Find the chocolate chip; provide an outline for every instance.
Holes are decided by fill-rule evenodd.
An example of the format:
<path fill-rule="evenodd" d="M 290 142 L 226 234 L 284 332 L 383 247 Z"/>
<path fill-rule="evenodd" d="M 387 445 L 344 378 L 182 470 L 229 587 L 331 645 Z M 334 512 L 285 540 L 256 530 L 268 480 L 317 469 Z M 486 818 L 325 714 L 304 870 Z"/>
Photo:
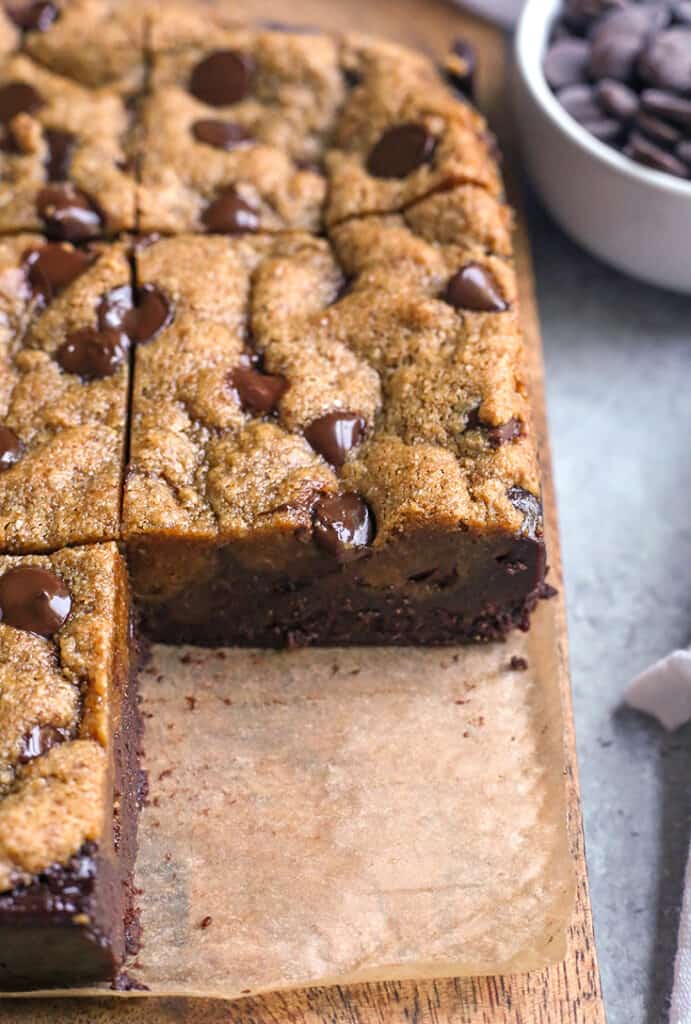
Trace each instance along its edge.
<path fill-rule="evenodd" d="M 66 372 L 79 375 L 83 380 L 91 380 L 103 378 L 113 375 L 123 361 L 127 347 L 127 338 L 117 331 L 107 328 L 99 329 L 86 327 L 69 334 L 67 339 L 58 349 L 55 356 L 57 361 Z"/>
<path fill-rule="evenodd" d="M 691 0 L 677 0 L 673 5 L 673 15 L 675 20 L 679 23 L 686 25 L 691 25 Z"/>
<path fill-rule="evenodd" d="M 318 546 L 341 562 L 348 562 L 363 556 L 374 537 L 375 530 L 373 514 L 362 498 L 355 493 L 349 492 L 344 494 L 325 496 L 318 499 L 313 510 L 313 527 L 314 539 Z"/>
<path fill-rule="evenodd" d="M 531 539 L 536 539 L 542 536 L 542 506 L 539 498 L 521 487 L 515 486 L 508 490 L 508 497 L 511 502 L 524 516 L 520 534 Z"/>
<path fill-rule="evenodd" d="M 339 468 L 344 464 L 348 452 L 359 445 L 365 436 L 366 423 L 363 417 L 355 413 L 335 411 L 324 415 L 314 421 L 306 427 L 304 433 L 309 444 L 333 466 Z"/>
<path fill-rule="evenodd" d="M 38 566 L 24 565 L 8 570 L 0 579 L 0 621 L 15 628 L 48 637 L 58 631 L 67 619 L 71 609 L 70 593 L 64 582 L 55 574 Z"/>
<path fill-rule="evenodd" d="M 641 94 L 641 102 L 644 109 L 648 112 L 664 119 L 686 126 L 691 126 L 691 99 L 686 99 L 665 91 L 652 89 L 646 89 Z"/>
<path fill-rule="evenodd" d="M 621 9 L 610 12 L 604 15 L 597 23 L 592 34 L 593 43 L 604 36 L 618 34 L 622 35 L 637 36 L 643 41 L 652 32 L 657 32 L 663 29 L 670 23 L 670 12 L 667 3 L 661 3 L 651 2 L 643 4 L 629 4 Z"/>
<path fill-rule="evenodd" d="M 32 114 L 45 105 L 45 101 L 39 92 L 27 82 L 15 81 L 0 87 L 0 123 L 7 125 L 17 114 L 23 113 Z"/>
<path fill-rule="evenodd" d="M 58 8 L 51 2 L 35 2 L 24 4 L 11 4 L 6 7 L 7 13 L 13 22 L 23 31 L 46 31 L 57 19 L 59 15 Z"/>
<path fill-rule="evenodd" d="M 604 79 L 596 86 L 596 100 L 606 113 L 623 121 L 629 121 L 634 118 L 639 108 L 639 99 L 635 91 L 623 83 L 610 79 Z"/>
<path fill-rule="evenodd" d="M 41 247 L 28 251 L 24 256 L 24 263 L 27 270 L 27 277 L 34 293 L 43 297 L 45 301 L 49 301 L 58 293 L 78 277 L 92 264 L 94 257 L 90 253 L 58 243 L 47 243 Z"/>
<path fill-rule="evenodd" d="M 477 65 L 477 58 L 475 49 L 469 41 L 464 39 L 458 39 L 453 42 L 452 48 L 444 63 L 444 71 L 449 84 L 461 95 L 472 100 L 475 92 L 475 77 Z"/>
<path fill-rule="evenodd" d="M 505 423 L 495 426 L 490 427 L 487 432 L 489 443 L 493 448 L 497 448 L 505 444 L 510 443 L 522 436 L 523 427 L 522 423 L 519 419 L 514 417 Z"/>
<path fill-rule="evenodd" d="M 65 181 L 69 176 L 69 171 L 75 143 L 75 135 L 69 132 L 49 129 L 45 131 L 44 136 L 48 151 L 46 162 L 46 170 L 49 181 Z"/>
<path fill-rule="evenodd" d="M 69 730 L 49 725 L 36 725 L 21 739 L 18 759 L 20 764 L 24 764 L 46 753 L 54 746 L 69 738 Z"/>
<path fill-rule="evenodd" d="M 682 142 L 678 145 L 675 151 L 677 157 L 688 165 L 691 170 L 691 140 Z"/>
<path fill-rule="evenodd" d="M 229 151 L 252 142 L 252 137 L 243 126 L 234 122 L 211 119 L 204 119 L 195 121 L 192 127 L 192 133 L 198 141 L 213 147 Z"/>
<path fill-rule="evenodd" d="M 7 427 L 0 425 L 0 472 L 6 471 L 19 461 L 24 453 L 24 445 L 14 431 Z"/>
<path fill-rule="evenodd" d="M 549 85 L 556 91 L 564 87 L 587 81 L 587 71 L 590 54 L 590 47 L 586 41 L 572 37 L 560 40 L 551 45 L 544 60 L 544 72 Z"/>
<path fill-rule="evenodd" d="M 565 21 L 576 31 L 585 31 L 594 20 L 611 10 L 624 7 L 628 0 L 565 0 Z"/>
<path fill-rule="evenodd" d="M 623 131 L 621 123 L 614 119 L 606 118 L 602 118 L 592 122 L 585 122 L 583 126 L 588 132 L 601 141 L 609 143 L 615 143 L 622 135 Z"/>
<path fill-rule="evenodd" d="M 471 263 L 463 267 L 449 279 L 443 296 L 444 300 L 455 308 L 483 312 L 501 312 L 507 309 L 508 305 L 503 296 L 494 275 L 487 269 L 476 263 Z"/>
<path fill-rule="evenodd" d="M 202 216 L 203 223 L 211 233 L 230 234 L 253 233 L 258 231 L 260 226 L 260 218 L 257 209 L 241 198 L 235 186 L 230 186 L 221 192 L 207 207 Z"/>
<path fill-rule="evenodd" d="M 682 140 L 682 132 L 677 128 L 664 120 L 644 111 L 640 111 L 636 118 L 635 123 L 636 128 L 653 141 L 665 147 L 673 147 Z"/>
<path fill-rule="evenodd" d="M 688 166 L 673 155 L 646 138 L 638 132 L 632 132 L 624 152 L 635 161 L 653 169 L 665 172 L 681 178 L 690 178 L 691 174 Z"/>
<path fill-rule="evenodd" d="M 195 66 L 190 77 L 189 90 L 199 100 L 213 106 L 224 106 L 240 102 L 250 92 L 256 64 L 250 54 L 232 50 L 218 50 L 208 55 Z"/>
<path fill-rule="evenodd" d="M 691 29 L 681 26 L 676 26 L 660 33 L 651 40 L 638 61 L 638 71 L 645 82 L 659 89 L 685 93 L 691 91 Z"/>
<path fill-rule="evenodd" d="M 164 293 L 153 284 L 145 284 L 137 288 L 134 296 L 129 283 L 113 289 L 103 296 L 98 308 L 98 321 L 100 329 L 109 329 L 126 335 L 131 340 L 138 343 L 144 343 L 152 339 L 172 321 L 174 312 L 172 303 Z"/>
<path fill-rule="evenodd" d="M 103 224 L 101 213 L 88 195 L 70 184 L 56 184 L 47 186 L 39 192 L 37 199 L 37 209 L 44 222 L 46 233 L 50 239 L 77 242 L 85 241 L 97 237 L 102 230 Z"/>
<path fill-rule="evenodd" d="M 633 79 L 637 60 L 644 45 L 644 38 L 634 34 L 616 34 L 611 31 L 596 39 L 592 46 L 588 68 L 591 76 L 596 79 L 609 78 L 626 82 Z"/>
<path fill-rule="evenodd" d="M 263 415 L 274 411 L 280 399 L 288 387 L 288 383 L 284 377 L 280 375 L 267 374 L 252 365 L 249 358 L 244 358 L 228 376 L 228 383 L 236 399 L 244 410 L 257 415 Z"/>
<path fill-rule="evenodd" d="M 358 69 L 347 67 L 343 69 L 343 76 L 347 85 L 350 89 L 354 89 L 362 83 L 362 75 Z"/>
<path fill-rule="evenodd" d="M 558 92 L 557 97 L 564 108 L 571 116 L 581 124 L 598 121 L 602 118 L 603 112 L 597 101 L 595 89 L 587 85 L 577 85 L 567 87 Z"/>
<path fill-rule="evenodd" d="M 424 125 L 412 122 L 397 125 L 385 131 L 370 152 L 367 162 L 367 170 L 371 175 L 381 178 L 403 179 L 424 164 L 430 162 L 434 154 L 437 141 Z"/>

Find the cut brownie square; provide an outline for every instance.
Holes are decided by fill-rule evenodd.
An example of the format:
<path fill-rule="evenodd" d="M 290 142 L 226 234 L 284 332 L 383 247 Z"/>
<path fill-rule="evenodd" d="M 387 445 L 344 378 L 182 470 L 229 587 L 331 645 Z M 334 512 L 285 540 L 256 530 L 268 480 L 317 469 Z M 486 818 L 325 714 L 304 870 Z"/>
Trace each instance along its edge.
<path fill-rule="evenodd" d="M 53 73 L 21 54 L 5 62 L 0 69 L 0 176 L 0 233 L 39 229 L 53 239 L 81 242 L 134 228 L 136 208 L 134 178 L 127 168 L 127 152 L 130 117 L 123 98 L 115 90 L 87 88 Z"/>
<path fill-rule="evenodd" d="M 0 989 L 7 991 L 84 984 L 111 977 L 136 939 L 131 873 L 134 860 L 138 806 L 143 791 L 137 765 L 140 730 L 134 687 L 130 678 L 130 633 L 126 567 L 114 544 L 64 550 L 48 556 L 0 557 Z"/>
<path fill-rule="evenodd" d="M 185 237 L 156 243 L 137 254 L 138 278 L 143 294 L 157 297 L 167 323 L 156 337 L 136 350 L 131 456 L 122 515 L 134 585 L 148 632 L 162 640 L 269 645 L 292 643 L 432 643 L 494 638 L 525 622 L 540 593 L 545 569 L 536 459 L 522 379 L 522 344 L 515 313 L 515 283 L 507 260 L 467 246 L 426 241 L 400 216 L 352 221 L 334 234 L 342 268 L 326 241 L 299 234 L 242 240 Z M 433 232 L 433 208 L 408 214 Z M 467 195 L 458 194 L 458 218 L 467 214 Z"/>
<path fill-rule="evenodd" d="M 207 231 L 232 234 L 291 228 L 319 231 L 327 188 L 321 160 L 345 93 L 337 42 L 327 35 L 308 35 L 248 29 L 208 28 L 202 40 L 189 26 L 190 44 L 172 47 L 165 16 L 152 26 L 153 56 L 151 95 L 142 106 L 140 213 L 141 230 L 166 232 Z"/>
<path fill-rule="evenodd" d="M 89 249 L 77 249 L 67 243 L 50 243 L 34 235 L 0 239 L 0 510 L 0 551 L 15 553 L 48 551 L 66 545 L 115 539 L 119 536 L 122 469 L 125 442 L 129 372 L 127 335 L 109 326 L 115 308 L 130 295 L 131 269 L 124 245 L 99 245 Z"/>
<path fill-rule="evenodd" d="M 353 35 L 344 41 L 341 60 L 353 87 L 337 122 L 332 148 L 326 157 L 329 192 L 327 221 L 334 224 L 348 217 L 399 211 L 432 193 L 462 184 L 479 186 L 494 195 L 500 195 L 503 187 L 493 155 L 494 142 L 481 115 L 470 104 L 455 98 L 443 84 L 432 62 L 403 48 Z"/>

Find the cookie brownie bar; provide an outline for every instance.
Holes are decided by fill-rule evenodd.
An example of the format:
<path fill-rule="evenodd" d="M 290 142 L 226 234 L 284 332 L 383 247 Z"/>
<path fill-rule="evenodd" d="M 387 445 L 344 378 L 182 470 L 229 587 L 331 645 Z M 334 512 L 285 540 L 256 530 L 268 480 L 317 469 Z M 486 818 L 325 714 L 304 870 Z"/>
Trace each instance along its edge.
<path fill-rule="evenodd" d="M 89 983 L 111 975 L 136 937 L 130 877 L 134 859 L 137 815 L 141 789 L 137 760 L 140 733 L 134 688 L 130 682 L 130 637 L 126 569 L 114 544 L 64 550 L 48 556 L 0 557 L 0 988 L 11 990 Z"/>
<path fill-rule="evenodd" d="M 130 293 L 131 272 L 126 249 L 120 244 L 82 249 L 29 234 L 0 240 L 0 552 L 11 553 L 51 551 L 65 545 L 115 539 L 119 536 L 122 469 L 125 444 L 129 371 L 127 334 L 110 326 L 113 306 L 119 309 Z"/>
<path fill-rule="evenodd" d="M 515 625 L 524 626 L 542 587 L 545 568 L 536 459 L 521 371 L 522 349 L 509 244 L 509 214 L 494 196 L 477 186 L 462 186 L 441 196 L 432 195 L 400 214 L 351 220 L 332 231 L 333 243 L 299 233 L 239 239 L 182 237 L 157 242 L 136 254 L 139 288 L 157 308 L 158 333 L 137 349 L 133 402 L 131 462 L 125 489 L 123 525 L 134 589 L 149 634 L 161 640 L 279 646 L 286 643 L 439 643 L 500 637 Z"/>

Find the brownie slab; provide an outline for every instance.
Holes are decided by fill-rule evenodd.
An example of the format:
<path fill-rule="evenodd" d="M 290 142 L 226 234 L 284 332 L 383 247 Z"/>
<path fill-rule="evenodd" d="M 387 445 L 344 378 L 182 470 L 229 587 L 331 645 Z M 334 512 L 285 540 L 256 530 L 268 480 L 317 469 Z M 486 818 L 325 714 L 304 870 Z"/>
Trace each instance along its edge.
<path fill-rule="evenodd" d="M 131 873 L 134 860 L 137 812 L 142 790 L 137 764 L 140 730 L 130 666 L 130 630 L 126 567 L 114 544 L 64 550 L 49 556 L 0 557 L 0 989 L 8 991 L 80 984 L 112 977 L 136 934 Z"/>
<path fill-rule="evenodd" d="M 497 638 L 516 625 L 524 626 L 541 590 L 545 568 L 536 455 L 522 374 L 522 340 L 516 314 L 515 280 L 509 260 L 477 246 L 494 235 L 499 252 L 507 247 L 507 219 L 494 198 L 496 219 L 461 188 L 445 197 L 447 217 L 440 219 L 433 197 L 405 214 L 351 221 L 333 232 L 333 243 L 299 233 L 240 239 L 184 237 L 156 242 L 136 254 L 137 276 L 142 294 L 157 295 L 167 313 L 158 333 L 136 349 L 131 452 L 123 509 L 123 525 L 134 589 L 147 631 L 156 639 L 218 644 L 355 643 L 436 643 Z M 448 242 L 463 221 L 468 243 Z"/>
<path fill-rule="evenodd" d="M 66 243 L 48 243 L 38 236 L 22 235 L 0 240 L 0 514 L 0 551 L 17 553 L 55 550 L 64 545 L 116 539 L 119 535 L 122 469 L 125 444 L 129 371 L 127 336 L 106 324 L 111 303 L 129 293 L 131 275 L 126 248 L 122 245 L 77 249 Z"/>

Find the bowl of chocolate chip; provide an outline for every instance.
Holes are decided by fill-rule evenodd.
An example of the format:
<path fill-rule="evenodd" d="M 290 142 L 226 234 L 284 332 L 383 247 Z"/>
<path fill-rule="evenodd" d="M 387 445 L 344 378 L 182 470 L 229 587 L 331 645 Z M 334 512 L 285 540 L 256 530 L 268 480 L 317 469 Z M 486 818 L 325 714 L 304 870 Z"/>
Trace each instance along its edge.
<path fill-rule="evenodd" d="M 691 0 L 527 0 L 517 31 L 515 95 L 525 165 L 545 204 L 567 233 L 589 250 L 618 269 L 653 284 L 691 294 Z"/>

